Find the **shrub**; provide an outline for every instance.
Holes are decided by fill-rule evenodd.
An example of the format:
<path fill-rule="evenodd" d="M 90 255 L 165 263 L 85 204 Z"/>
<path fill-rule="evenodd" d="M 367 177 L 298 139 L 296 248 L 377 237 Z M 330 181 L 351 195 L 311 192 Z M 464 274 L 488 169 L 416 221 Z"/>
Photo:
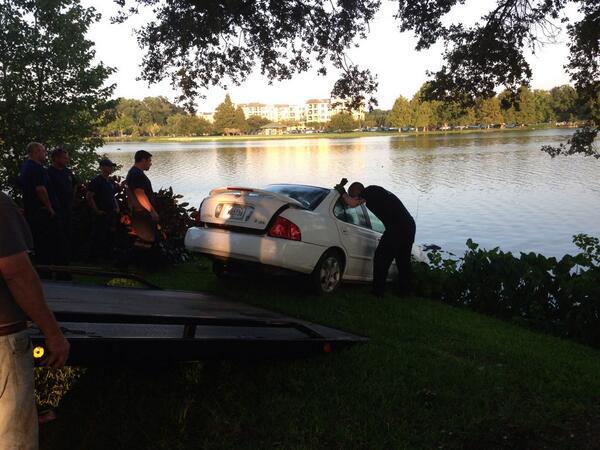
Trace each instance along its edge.
<path fill-rule="evenodd" d="M 418 282 L 418 294 L 437 299 L 450 304 L 466 306 L 477 311 L 507 319 L 515 320 L 596 346 L 600 347 L 600 239 L 581 234 L 574 236 L 573 241 L 581 251 L 576 256 L 566 255 L 560 259 L 533 253 L 521 253 L 518 257 L 509 252 L 503 252 L 498 247 L 487 251 L 469 239 L 466 252 L 461 258 L 444 258 L 441 252 L 435 250 L 429 254 L 430 264 L 419 264 L 415 269 Z"/>
<path fill-rule="evenodd" d="M 189 258 L 184 247 L 184 239 L 187 229 L 193 225 L 196 209 L 181 201 L 182 196 L 174 193 L 170 186 L 155 193 L 156 209 L 160 216 L 159 229 L 159 240 L 152 248 L 139 251 L 141 256 L 135 262 L 158 267 L 185 261 Z M 136 252 L 134 245 L 136 238 L 134 231 L 131 226 L 125 190 L 124 181 L 119 177 L 112 177 L 116 187 L 116 197 L 120 212 L 118 216 L 115 234 L 115 252 L 116 258 L 122 261 L 131 260 L 130 256 Z M 93 213 L 85 201 L 86 189 L 81 189 L 78 193 L 78 198 L 73 213 L 73 231 L 72 236 L 75 260 L 89 261 L 91 244 L 90 239 L 93 220 Z"/>

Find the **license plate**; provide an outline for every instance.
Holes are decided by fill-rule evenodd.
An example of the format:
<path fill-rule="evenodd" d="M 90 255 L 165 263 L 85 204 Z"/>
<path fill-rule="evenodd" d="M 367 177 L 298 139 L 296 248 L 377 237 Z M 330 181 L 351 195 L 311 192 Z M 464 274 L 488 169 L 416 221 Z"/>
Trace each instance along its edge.
<path fill-rule="evenodd" d="M 225 212 L 224 216 L 222 217 L 225 219 L 243 219 L 245 211 L 245 208 L 238 205 L 231 205 Z"/>

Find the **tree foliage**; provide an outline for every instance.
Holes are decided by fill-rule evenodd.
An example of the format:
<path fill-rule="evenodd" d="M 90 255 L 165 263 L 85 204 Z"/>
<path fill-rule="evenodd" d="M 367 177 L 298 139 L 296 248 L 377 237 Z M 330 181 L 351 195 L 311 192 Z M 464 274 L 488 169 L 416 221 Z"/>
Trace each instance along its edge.
<path fill-rule="evenodd" d="M 356 128 L 358 125 L 357 121 L 353 118 L 351 114 L 346 112 L 342 112 L 332 115 L 327 127 L 329 129 L 335 131 L 342 131 L 344 132 L 351 131 Z"/>
<path fill-rule="evenodd" d="M 100 19 L 94 8 L 83 8 L 78 0 L 50 0 L 46 1 L 6 0 L 0 3 L 0 186 L 4 189 L 12 189 L 12 178 L 18 173 L 20 162 L 25 158 L 25 147 L 29 141 L 40 141 L 48 146 L 65 145 L 70 152 L 73 164 L 82 175 L 89 171 L 96 160 L 95 151 L 103 142 L 98 136 L 98 127 L 104 120 L 114 86 L 104 84 L 114 69 L 94 61 L 93 43 L 85 38 L 89 27 Z"/>
<path fill-rule="evenodd" d="M 236 108 L 231 100 L 229 94 L 226 94 L 224 101 L 216 108 L 214 115 L 213 131 L 218 134 L 222 134 L 228 130 L 234 130 L 245 131 L 246 127 L 245 118 L 243 111 L 240 107 Z"/>
<path fill-rule="evenodd" d="M 262 126 L 266 125 L 271 122 L 269 119 L 257 115 L 253 115 L 248 117 L 246 121 L 247 125 L 247 129 L 248 133 L 253 134 L 257 133 L 261 128 Z"/>

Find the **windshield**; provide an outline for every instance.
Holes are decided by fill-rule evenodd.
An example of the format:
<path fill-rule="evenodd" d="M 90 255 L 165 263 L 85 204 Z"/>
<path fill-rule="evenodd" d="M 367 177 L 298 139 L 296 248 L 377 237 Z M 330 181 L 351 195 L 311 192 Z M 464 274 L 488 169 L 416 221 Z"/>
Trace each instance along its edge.
<path fill-rule="evenodd" d="M 331 190 L 322 188 L 309 186 L 279 184 L 277 185 L 269 185 L 263 190 L 271 192 L 282 194 L 300 202 L 304 207 L 310 210 L 314 210 L 328 194 Z"/>

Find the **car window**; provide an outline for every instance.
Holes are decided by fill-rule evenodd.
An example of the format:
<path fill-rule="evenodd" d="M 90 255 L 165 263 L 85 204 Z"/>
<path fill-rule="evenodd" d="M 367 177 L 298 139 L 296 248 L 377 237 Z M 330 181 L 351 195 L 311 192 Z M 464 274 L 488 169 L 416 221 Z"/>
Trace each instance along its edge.
<path fill-rule="evenodd" d="M 309 186 L 297 185 L 268 185 L 264 190 L 285 195 L 300 202 L 305 207 L 310 210 L 314 210 L 329 193 L 331 190 L 322 188 Z"/>
<path fill-rule="evenodd" d="M 367 220 L 364 212 L 361 207 L 353 208 L 348 207 L 341 202 L 339 199 L 334 208 L 334 215 L 339 219 L 345 222 L 359 226 L 363 227 L 368 228 Z"/>
<path fill-rule="evenodd" d="M 382 233 L 386 230 L 384 225 L 379 218 L 372 213 L 368 208 L 366 208 L 371 225 L 372 229 L 377 232 Z"/>

